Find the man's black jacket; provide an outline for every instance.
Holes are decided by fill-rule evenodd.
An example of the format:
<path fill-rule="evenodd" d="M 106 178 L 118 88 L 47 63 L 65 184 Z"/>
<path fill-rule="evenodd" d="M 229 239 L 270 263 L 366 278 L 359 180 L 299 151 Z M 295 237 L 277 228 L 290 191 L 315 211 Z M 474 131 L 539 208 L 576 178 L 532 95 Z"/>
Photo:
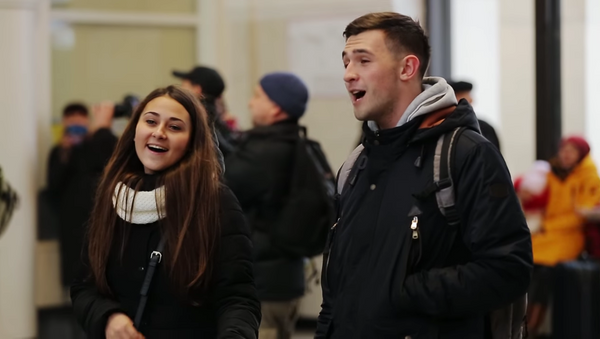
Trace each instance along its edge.
<path fill-rule="evenodd" d="M 258 296 L 261 301 L 288 301 L 304 295 L 304 263 L 302 258 L 293 258 L 285 253 L 271 240 L 269 229 L 273 226 L 285 204 L 291 185 L 295 146 L 293 140 L 299 136 L 299 127 L 296 121 L 287 120 L 270 126 L 256 127 L 248 132 L 236 151 L 226 157 L 226 167 L 225 178 L 228 185 L 237 196 L 251 226 L 254 249 L 254 273 Z"/>
<path fill-rule="evenodd" d="M 532 257 L 530 236 L 506 166 L 497 148 L 479 134 L 476 116 L 467 101 L 463 101 L 439 124 L 433 124 L 429 116 L 419 117 L 400 127 L 374 132 L 364 125 L 366 164 L 353 183 L 346 186 L 339 200 L 339 221 L 331 233 L 323 268 L 323 303 L 316 338 L 345 338 L 479 339 L 486 338 L 485 319 L 486 313 L 507 303 L 526 293 L 532 268 Z M 417 198 L 433 181 L 433 162 L 436 142 L 440 136 L 460 126 L 469 127 L 458 140 L 451 170 L 461 224 L 457 227 L 449 226 L 437 206 L 435 194 Z M 420 237 L 413 240 L 410 225 L 416 215 Z"/>

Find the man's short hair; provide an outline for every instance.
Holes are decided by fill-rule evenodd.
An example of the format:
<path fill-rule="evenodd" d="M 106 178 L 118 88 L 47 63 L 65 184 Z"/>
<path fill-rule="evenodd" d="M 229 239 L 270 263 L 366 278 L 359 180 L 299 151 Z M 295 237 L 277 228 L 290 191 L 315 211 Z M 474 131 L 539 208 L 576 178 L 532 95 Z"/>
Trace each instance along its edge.
<path fill-rule="evenodd" d="M 71 103 L 66 106 L 63 110 L 63 117 L 68 117 L 76 115 L 88 116 L 89 114 L 88 109 L 84 104 L 80 103 Z"/>
<path fill-rule="evenodd" d="M 413 54 L 417 56 L 420 62 L 419 72 L 422 78 L 428 67 L 431 54 L 431 50 L 428 38 L 419 23 L 408 16 L 393 12 L 380 12 L 378 13 L 371 13 L 360 17 L 351 22 L 346 28 L 343 34 L 346 39 L 364 32 L 374 30 L 381 30 L 385 33 L 387 46 L 390 51 L 397 54 L 406 53 Z"/>

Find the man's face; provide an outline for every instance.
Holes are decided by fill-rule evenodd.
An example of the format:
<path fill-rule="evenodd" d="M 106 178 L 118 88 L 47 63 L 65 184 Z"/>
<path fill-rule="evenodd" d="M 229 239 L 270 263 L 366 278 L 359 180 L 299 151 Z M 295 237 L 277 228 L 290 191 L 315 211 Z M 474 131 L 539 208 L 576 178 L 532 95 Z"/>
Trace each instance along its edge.
<path fill-rule="evenodd" d="M 72 145 L 81 143 L 87 133 L 89 122 L 89 117 L 83 114 L 76 113 L 65 117 L 64 116 L 62 121 L 63 125 L 64 134 L 66 138 L 70 139 L 69 143 Z"/>
<path fill-rule="evenodd" d="M 253 96 L 249 102 L 249 109 L 251 113 L 252 119 L 254 126 L 267 126 L 273 124 L 277 115 L 280 110 L 278 106 L 269 98 L 260 85 L 256 85 Z"/>
<path fill-rule="evenodd" d="M 460 92 L 455 93 L 457 98 L 457 101 L 459 101 L 464 98 L 465 99 L 472 105 L 473 99 L 470 91 L 462 91 Z"/>
<path fill-rule="evenodd" d="M 386 45 L 384 32 L 380 30 L 371 30 L 348 38 L 342 55 L 345 69 L 344 81 L 354 107 L 355 117 L 359 120 L 378 120 L 392 111 L 399 100 L 401 80 L 398 73 L 403 59 L 391 53 Z"/>
<path fill-rule="evenodd" d="M 200 85 L 194 83 L 187 79 L 183 79 L 182 82 L 181 87 L 190 91 L 197 97 L 199 98 L 202 94 L 202 89 Z"/>

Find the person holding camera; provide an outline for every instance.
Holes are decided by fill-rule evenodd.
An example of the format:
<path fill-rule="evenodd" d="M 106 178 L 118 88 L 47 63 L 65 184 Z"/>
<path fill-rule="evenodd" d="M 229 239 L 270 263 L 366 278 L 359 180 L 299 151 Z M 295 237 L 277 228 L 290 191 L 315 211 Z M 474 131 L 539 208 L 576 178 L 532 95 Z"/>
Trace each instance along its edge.
<path fill-rule="evenodd" d="M 115 104 L 108 102 L 104 102 L 93 106 L 91 124 L 88 120 L 88 109 L 82 104 L 71 104 L 66 107 L 63 114 L 64 133 L 60 144 L 53 149 L 50 155 L 48 169 L 48 190 L 51 198 L 55 203 L 59 224 L 59 234 L 61 259 L 61 275 L 63 287 L 69 286 L 75 277 L 80 263 L 81 249 L 86 224 L 93 206 L 93 197 L 97 183 L 106 164 L 112 153 L 118 139 L 111 130 Z"/>

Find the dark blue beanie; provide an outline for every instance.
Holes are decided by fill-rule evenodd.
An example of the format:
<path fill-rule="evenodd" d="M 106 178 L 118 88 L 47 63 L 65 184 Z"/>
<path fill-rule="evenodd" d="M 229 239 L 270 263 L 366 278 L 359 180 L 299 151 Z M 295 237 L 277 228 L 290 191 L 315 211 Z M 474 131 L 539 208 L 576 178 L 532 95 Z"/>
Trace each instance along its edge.
<path fill-rule="evenodd" d="M 260 81 L 260 85 L 269 98 L 291 117 L 298 119 L 304 114 L 309 95 L 307 87 L 302 80 L 293 74 L 281 72 L 266 74 Z"/>

